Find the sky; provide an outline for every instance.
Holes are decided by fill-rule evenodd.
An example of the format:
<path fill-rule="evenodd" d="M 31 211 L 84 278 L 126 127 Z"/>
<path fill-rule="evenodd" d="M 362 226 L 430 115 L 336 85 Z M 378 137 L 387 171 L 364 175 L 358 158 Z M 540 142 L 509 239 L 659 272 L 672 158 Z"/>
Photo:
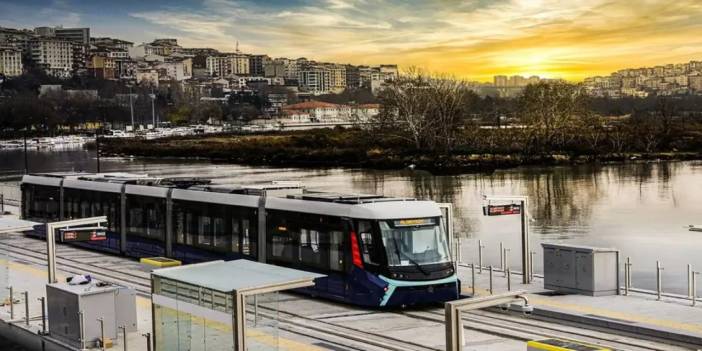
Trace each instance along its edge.
<path fill-rule="evenodd" d="M 110 36 L 139 43 L 165 37 L 175 37 L 184 47 L 209 47 L 232 52 L 238 40 L 242 52 L 267 54 L 274 57 L 304 57 L 315 60 L 357 64 L 395 63 L 404 68 L 413 66 L 470 80 L 491 81 L 494 75 L 535 75 L 579 81 L 588 76 L 606 75 L 619 69 L 702 60 L 702 0 L 655 1 L 651 0 L 399 0 L 170 0 L 34 0 L 12 1 L 0 0 L 0 26 L 22 28 L 50 25 L 90 26 L 92 36 Z"/>

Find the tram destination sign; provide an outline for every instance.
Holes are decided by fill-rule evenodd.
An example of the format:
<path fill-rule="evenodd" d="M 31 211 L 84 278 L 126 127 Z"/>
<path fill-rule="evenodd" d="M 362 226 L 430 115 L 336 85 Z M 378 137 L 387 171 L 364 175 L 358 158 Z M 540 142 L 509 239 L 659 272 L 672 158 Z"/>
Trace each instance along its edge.
<path fill-rule="evenodd" d="M 516 204 L 509 204 L 505 205 L 488 205 L 483 207 L 483 211 L 484 215 L 489 216 L 512 215 L 521 214 L 521 206 Z"/>
<path fill-rule="evenodd" d="M 59 229 L 60 233 L 59 239 L 63 242 L 75 242 L 98 241 L 103 241 L 107 239 L 106 234 L 105 227 L 87 227 L 83 228 L 69 228 Z"/>

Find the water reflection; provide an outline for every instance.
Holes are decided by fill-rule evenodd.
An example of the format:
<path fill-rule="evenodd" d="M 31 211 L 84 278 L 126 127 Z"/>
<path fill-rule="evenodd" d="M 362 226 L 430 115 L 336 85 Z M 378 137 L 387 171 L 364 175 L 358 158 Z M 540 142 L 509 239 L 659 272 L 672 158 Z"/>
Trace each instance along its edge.
<path fill-rule="evenodd" d="M 539 252 L 541 242 L 562 242 L 620 249 L 624 256 L 631 256 L 636 263 L 634 275 L 645 284 L 653 275 L 656 260 L 661 260 L 666 268 L 666 284 L 684 291 L 686 263 L 702 268 L 702 257 L 697 253 L 702 246 L 702 234 L 687 231 L 683 226 L 702 222 L 699 209 L 702 205 L 702 162 L 651 162 L 605 165 L 589 165 L 527 168 L 497 171 L 490 174 L 470 174 L 454 176 L 434 176 L 426 172 L 405 170 L 393 171 L 347 169 L 312 169 L 253 167 L 225 164 L 215 164 L 200 160 L 113 159 L 103 159 L 102 169 L 106 171 L 140 172 L 163 176 L 195 176 L 211 178 L 217 183 L 240 184 L 279 180 L 298 181 L 311 188 L 331 191 L 384 194 L 390 196 L 413 197 L 454 204 L 455 228 L 466 241 L 464 257 L 471 261 L 477 252 L 475 244 L 479 238 L 486 244 L 486 262 L 497 264 L 499 241 L 511 249 L 509 262 L 519 262 L 519 216 L 487 217 L 482 216 L 483 194 L 524 194 L 530 197 L 532 245 Z M 82 150 L 29 153 L 30 171 L 95 170 L 95 155 Z M 0 151 L 0 175 L 19 175 L 23 167 L 22 151 Z M 540 252 L 535 268 L 540 271 Z"/>

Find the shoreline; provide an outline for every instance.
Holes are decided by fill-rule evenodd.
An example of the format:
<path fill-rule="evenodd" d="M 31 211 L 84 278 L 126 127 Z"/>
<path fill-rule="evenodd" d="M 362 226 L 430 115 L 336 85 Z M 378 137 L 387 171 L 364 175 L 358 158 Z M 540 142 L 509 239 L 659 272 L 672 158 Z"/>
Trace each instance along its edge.
<path fill-rule="evenodd" d="M 515 154 L 461 154 L 441 155 L 423 154 L 401 149 L 388 149 L 331 146 L 305 147 L 276 144 L 276 135 L 256 136 L 256 138 L 270 138 L 270 144 L 261 146 L 259 142 L 246 144 L 237 139 L 223 141 L 210 138 L 150 140 L 129 140 L 111 141 L 101 145 L 101 156 L 112 157 L 142 157 L 162 159 L 187 159 L 208 160 L 213 163 L 240 164 L 250 166 L 290 167 L 303 168 L 353 168 L 383 170 L 393 170 L 412 169 L 428 172 L 435 175 L 449 175 L 469 173 L 491 173 L 496 170 L 517 168 L 523 166 L 547 166 L 597 164 L 609 164 L 648 161 L 679 161 L 702 160 L 702 152 L 663 152 L 641 153 L 632 152 L 591 155 L 571 155 L 558 153 L 530 156 Z"/>

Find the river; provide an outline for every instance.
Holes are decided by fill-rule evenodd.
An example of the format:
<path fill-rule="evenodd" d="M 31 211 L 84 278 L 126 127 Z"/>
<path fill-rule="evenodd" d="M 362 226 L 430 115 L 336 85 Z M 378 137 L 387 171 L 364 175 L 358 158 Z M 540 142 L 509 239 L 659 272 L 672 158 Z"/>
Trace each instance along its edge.
<path fill-rule="evenodd" d="M 279 180 L 297 181 L 311 189 L 342 192 L 371 193 L 418 198 L 453 203 L 457 231 L 463 239 L 464 262 L 475 262 L 477 239 L 482 240 L 485 246 L 485 264 L 499 265 L 499 241 L 509 249 L 508 258 L 511 267 L 520 271 L 519 216 L 486 217 L 482 215 L 483 194 L 524 194 L 530 197 L 532 247 L 537 251 L 535 270 L 540 273 L 542 260 L 540 242 L 580 244 L 599 247 L 612 247 L 621 250 L 623 257 L 631 256 L 633 264 L 633 282 L 636 287 L 654 288 L 656 260 L 660 260 L 664 269 L 664 290 L 686 294 L 686 265 L 691 264 L 698 269 L 702 268 L 702 233 L 688 231 L 685 226 L 702 222 L 702 162 L 652 162 L 619 164 L 521 168 L 497 171 L 491 174 L 475 174 L 436 176 L 420 171 L 401 170 L 397 171 L 349 169 L 311 169 L 256 167 L 227 164 L 215 164 L 202 160 L 102 158 L 102 171 L 140 172 L 160 176 L 194 176 L 211 178 L 215 183 L 242 184 Z M 95 153 L 82 150 L 58 151 L 32 151 L 28 153 L 29 172 L 82 170 L 95 171 Z M 24 167 L 23 151 L 0 151 L 0 176 L 20 175 Z"/>

